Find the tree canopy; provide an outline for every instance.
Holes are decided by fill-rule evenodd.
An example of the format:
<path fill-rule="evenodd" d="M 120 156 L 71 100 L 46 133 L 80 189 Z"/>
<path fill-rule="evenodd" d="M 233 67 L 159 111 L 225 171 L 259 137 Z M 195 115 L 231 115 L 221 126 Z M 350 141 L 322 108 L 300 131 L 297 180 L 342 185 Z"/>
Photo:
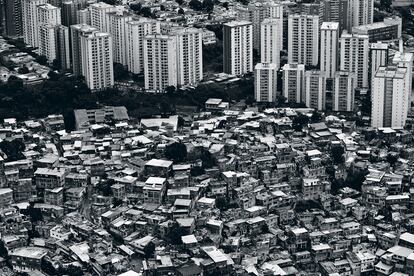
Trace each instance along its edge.
<path fill-rule="evenodd" d="M 171 144 L 166 146 L 165 152 L 165 156 L 169 159 L 173 161 L 175 163 L 184 162 L 187 158 L 187 149 L 185 145 L 184 144 L 175 142 L 176 143 Z"/>

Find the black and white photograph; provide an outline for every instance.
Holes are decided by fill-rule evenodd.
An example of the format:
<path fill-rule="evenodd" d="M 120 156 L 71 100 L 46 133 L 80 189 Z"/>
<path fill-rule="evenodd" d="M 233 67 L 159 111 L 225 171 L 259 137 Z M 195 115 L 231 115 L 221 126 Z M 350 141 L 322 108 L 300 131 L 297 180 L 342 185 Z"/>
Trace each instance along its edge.
<path fill-rule="evenodd" d="M 414 276 L 414 0 L 0 0 L 0 276 Z"/>

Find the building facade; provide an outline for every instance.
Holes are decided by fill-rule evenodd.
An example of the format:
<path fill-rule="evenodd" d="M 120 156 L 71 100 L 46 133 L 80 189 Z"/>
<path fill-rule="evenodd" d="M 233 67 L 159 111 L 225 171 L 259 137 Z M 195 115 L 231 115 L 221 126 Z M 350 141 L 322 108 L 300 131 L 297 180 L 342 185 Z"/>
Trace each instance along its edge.
<path fill-rule="evenodd" d="M 319 58 L 319 17 L 315 15 L 297 14 L 293 14 L 289 16 L 288 23 L 288 63 L 297 63 L 312 66 L 317 66 Z"/>
<path fill-rule="evenodd" d="M 310 71 L 306 71 L 305 76 L 305 102 L 307 107 L 312 108 L 319 110 L 324 110 L 326 103 L 326 73 L 322 71 L 312 70 Z"/>
<path fill-rule="evenodd" d="M 293 63 L 295 64 L 285 64 L 282 69 L 283 73 L 283 95 L 289 103 L 305 103 L 305 97 L 304 93 L 305 89 L 305 67 L 303 64 L 299 64 Z"/>
<path fill-rule="evenodd" d="M 177 86 L 177 59 L 176 55 L 177 51 L 176 48 L 177 44 L 175 36 L 156 34 L 148 35 L 144 38 L 144 65 L 145 89 L 152 92 L 163 92 L 167 86 Z"/>
<path fill-rule="evenodd" d="M 334 76 L 333 103 L 332 107 L 334 111 L 344 111 L 349 112 L 354 110 L 354 103 L 356 83 L 356 77 L 355 73 L 351 73 L 346 71 L 337 71 Z"/>
<path fill-rule="evenodd" d="M 144 72 L 143 42 L 146 35 L 160 33 L 160 23 L 155 20 L 145 18 L 141 18 L 137 20 L 130 21 L 126 23 L 126 45 L 127 49 L 126 53 L 127 59 L 127 67 L 129 71 L 135 74 L 140 74 Z"/>
<path fill-rule="evenodd" d="M 340 39 L 340 71 L 347 71 L 356 73 L 357 77 L 357 88 L 368 88 L 369 84 L 368 74 L 369 62 L 369 37 L 365 35 L 357 35 L 349 34 L 344 31 Z"/>
<path fill-rule="evenodd" d="M 225 73 L 233 75 L 242 75 L 253 71 L 253 30 L 252 23 L 247 21 L 234 21 L 223 24 L 223 35 L 224 39 L 223 52 L 224 52 L 223 61 L 224 62 L 223 69 Z"/>
<path fill-rule="evenodd" d="M 255 98 L 257 102 L 276 102 L 277 86 L 277 68 L 276 64 L 270 63 L 259 63 L 255 65 L 254 76 L 254 80 Z"/>
<path fill-rule="evenodd" d="M 261 38 L 260 57 L 262 63 L 271 63 L 275 64 L 277 69 L 281 68 L 280 67 L 280 51 L 282 50 L 283 34 L 283 20 L 278 18 L 267 18 L 262 21 L 261 28 Z"/>
<path fill-rule="evenodd" d="M 112 43 L 112 38 L 110 34 L 102 32 L 94 32 L 80 37 L 81 53 L 81 62 L 82 74 L 85 78 L 87 86 L 92 90 L 100 90 L 114 86 L 113 58 Z"/>
<path fill-rule="evenodd" d="M 185 28 L 179 27 L 173 29 L 169 34 L 175 36 L 177 44 L 176 48 L 177 52 L 176 54 L 177 62 L 177 86 L 190 85 L 195 85 L 199 83 L 203 78 L 203 60 L 202 56 L 203 50 L 202 46 L 203 44 L 203 35 L 202 30 L 195 28 Z"/>
<path fill-rule="evenodd" d="M 23 33 L 24 43 L 29 46 L 34 47 L 38 47 L 38 17 L 37 6 L 48 3 L 46 0 L 24 0 L 21 2 L 22 6 L 22 19 Z"/>
<path fill-rule="evenodd" d="M 371 99 L 372 103 L 371 122 L 372 127 L 378 128 L 385 127 L 390 127 L 397 128 L 404 127 L 407 118 L 410 95 L 409 86 L 407 79 L 408 71 L 405 67 L 390 66 L 386 67 L 380 67 L 374 77 L 372 87 L 372 94 Z"/>
<path fill-rule="evenodd" d="M 325 71 L 328 78 L 333 78 L 338 68 L 338 61 L 339 39 L 339 23 L 335 22 L 323 22 L 321 28 L 321 46 L 320 67 L 321 71 Z"/>

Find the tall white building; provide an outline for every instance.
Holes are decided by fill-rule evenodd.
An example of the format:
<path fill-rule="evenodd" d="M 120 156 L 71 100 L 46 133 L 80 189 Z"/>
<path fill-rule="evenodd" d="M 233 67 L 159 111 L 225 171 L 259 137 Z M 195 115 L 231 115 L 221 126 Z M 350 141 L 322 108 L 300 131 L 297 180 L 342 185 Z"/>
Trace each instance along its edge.
<path fill-rule="evenodd" d="M 203 41 L 203 34 L 201 29 L 193 28 L 188 28 L 178 27 L 180 28 L 175 28 L 168 34 L 175 36 L 177 44 L 176 48 L 177 52 L 176 54 L 177 62 L 177 86 L 190 85 L 194 85 L 199 83 L 203 78 L 203 60 L 202 55 L 203 51 L 202 47 Z"/>
<path fill-rule="evenodd" d="M 302 64 L 285 64 L 282 69 L 283 73 L 283 95 L 289 103 L 305 103 L 305 66 Z"/>
<path fill-rule="evenodd" d="M 371 119 L 371 125 L 376 128 L 387 127 L 391 127 L 395 128 L 404 127 L 407 117 L 411 91 L 409 91 L 409 87 L 407 75 L 408 71 L 406 67 L 389 66 L 387 67 L 380 67 L 377 72 L 373 80 L 371 99 L 372 104 Z"/>
<path fill-rule="evenodd" d="M 240 75 L 248 73 L 253 71 L 253 32 L 252 23 L 247 21 L 234 21 L 223 24 L 223 36 L 224 40 L 223 51 L 223 68 L 224 72 L 233 75 Z"/>
<path fill-rule="evenodd" d="M 352 73 L 344 71 L 339 71 L 335 73 L 334 79 L 333 100 L 333 111 L 354 111 L 354 103 L 356 83 L 356 77 L 355 73 Z"/>
<path fill-rule="evenodd" d="M 71 65 L 72 71 L 75 76 L 79 76 L 82 75 L 82 59 L 81 42 L 81 37 L 92 33 L 98 31 L 98 29 L 89 25 L 85 24 L 78 24 L 70 26 L 70 33 L 71 41 L 70 39 L 71 47 Z"/>
<path fill-rule="evenodd" d="M 177 47 L 176 37 L 171 35 L 151 34 L 144 37 L 144 66 L 145 88 L 146 90 L 156 92 L 163 92 L 167 86 L 177 86 L 177 56 L 176 58 L 177 51 L 176 47 Z"/>
<path fill-rule="evenodd" d="M 110 30 L 109 13 L 112 12 L 116 11 L 116 7 L 111 5 L 104 2 L 100 2 L 92 4 L 88 7 L 89 14 L 89 17 L 84 19 L 86 20 L 90 20 L 90 25 L 97 28 L 99 30 L 103 32 L 109 32 Z M 81 21 L 80 21 L 82 23 L 86 23 Z"/>
<path fill-rule="evenodd" d="M 56 59 L 59 59 L 59 53 L 58 49 L 60 45 L 58 43 L 58 37 L 57 28 L 61 23 L 61 9 L 50 4 L 43 4 L 38 6 L 37 7 L 37 18 L 38 44 L 40 56 L 41 55 L 45 56 L 50 64 Z"/>
<path fill-rule="evenodd" d="M 145 18 L 141 18 L 138 20 L 130 21 L 126 23 L 126 41 L 127 67 L 129 71 L 135 74 L 139 74 L 144 72 L 143 42 L 145 35 L 160 33 L 160 25 L 159 21 L 151 19 Z"/>
<path fill-rule="evenodd" d="M 307 107 L 312 108 L 319 110 L 324 110 L 326 103 L 326 73 L 321 71 L 312 70 L 305 72 L 305 103 Z"/>
<path fill-rule="evenodd" d="M 407 68 L 407 77 L 406 75 L 408 86 L 408 91 L 412 91 L 413 68 L 414 57 L 414 53 L 408 53 L 396 52 L 393 58 L 392 63 L 399 67 L 402 67 Z M 409 97 L 408 106 L 407 108 L 409 109 L 411 105 L 411 93 L 409 93 Z M 402 51 L 402 45 L 401 47 L 400 51 L 401 49 Z"/>
<path fill-rule="evenodd" d="M 348 15 L 349 19 L 348 21 L 349 25 L 348 27 L 348 31 L 352 31 L 352 27 L 369 24 L 373 23 L 374 13 L 374 0 L 349 0 L 349 10 Z"/>
<path fill-rule="evenodd" d="M 306 65 L 317 66 L 319 57 L 319 17 L 315 15 L 297 14 L 293 14 L 289 16 L 288 23 L 288 63 L 297 63 Z"/>
<path fill-rule="evenodd" d="M 45 23 L 43 24 L 56 25 L 60 25 L 61 23 L 61 9 L 50 4 L 45 4 L 37 6 L 37 11 L 38 15 L 37 16 L 37 20 L 39 25 Z"/>
<path fill-rule="evenodd" d="M 38 16 L 37 7 L 39 5 L 46 4 L 48 0 L 22 0 L 21 4 L 22 12 L 22 19 L 23 33 L 24 43 L 29 46 L 36 47 L 38 46 L 38 23 L 37 14 Z"/>
<path fill-rule="evenodd" d="M 280 51 L 282 50 L 283 34 L 283 19 L 273 18 L 267 18 L 262 21 L 261 26 L 261 38 L 260 57 L 262 63 L 271 63 L 275 64 L 277 69 L 281 68 L 280 67 Z"/>
<path fill-rule="evenodd" d="M 389 53 L 389 47 L 388 43 L 376 42 L 378 43 L 371 43 L 370 46 L 370 52 L 369 57 L 370 55 L 369 72 L 369 77 L 370 82 L 369 84 L 371 88 L 373 78 L 376 74 L 377 71 L 379 67 L 383 67 L 388 65 Z"/>
<path fill-rule="evenodd" d="M 243 7 L 238 9 L 238 20 L 252 22 L 253 28 L 253 47 L 258 50 L 260 50 L 261 44 L 261 24 L 265 18 L 269 18 L 280 19 L 283 23 L 283 4 L 277 3 L 270 1 L 253 1 L 248 4 L 247 7 Z M 280 36 L 281 42 L 282 45 L 283 36 Z"/>
<path fill-rule="evenodd" d="M 113 56 L 112 45 L 112 39 L 109 33 L 95 31 L 89 34 L 80 35 L 82 75 L 84 75 L 87 86 L 92 90 L 100 90 L 114 86 Z"/>
<path fill-rule="evenodd" d="M 113 42 L 113 51 L 114 51 L 113 55 L 114 61 L 123 65 L 127 67 L 127 42 L 126 44 L 127 36 L 127 27 L 126 23 L 133 20 L 131 13 L 120 11 L 108 12 L 109 28 L 109 33 L 111 34 Z"/>
<path fill-rule="evenodd" d="M 276 102 L 277 86 L 277 70 L 278 70 L 276 65 L 272 63 L 259 63 L 255 65 L 254 76 L 254 84 L 255 98 L 257 102 Z"/>
<path fill-rule="evenodd" d="M 345 30 L 340 39 L 340 71 L 347 71 L 356 73 L 357 79 L 357 88 L 368 88 L 369 86 L 368 71 L 369 73 L 369 40 L 368 36 L 364 35 L 356 35 L 348 34 Z"/>
<path fill-rule="evenodd" d="M 46 57 L 49 64 L 51 64 L 56 58 L 57 60 L 58 53 L 57 48 L 58 50 L 57 39 L 57 30 L 55 25 L 49 24 L 41 24 L 38 29 L 39 35 L 38 33 L 39 39 L 39 54 L 44 56 Z"/>
<path fill-rule="evenodd" d="M 320 67 L 321 71 L 326 72 L 328 78 L 333 78 L 338 68 L 338 64 L 339 58 L 338 60 L 339 42 L 339 23 L 335 22 L 323 22 L 321 28 L 321 41 L 320 46 L 321 44 Z"/>

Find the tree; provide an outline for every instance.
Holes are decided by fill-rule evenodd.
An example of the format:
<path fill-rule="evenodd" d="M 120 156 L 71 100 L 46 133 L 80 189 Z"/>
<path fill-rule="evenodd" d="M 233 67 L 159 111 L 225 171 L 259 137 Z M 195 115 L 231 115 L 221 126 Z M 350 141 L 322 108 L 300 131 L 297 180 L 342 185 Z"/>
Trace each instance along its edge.
<path fill-rule="evenodd" d="M 141 15 L 148 18 L 153 18 L 153 13 L 152 13 L 150 8 L 148 7 L 143 7 L 140 11 Z"/>
<path fill-rule="evenodd" d="M 136 12 L 140 12 L 142 8 L 142 4 L 140 3 L 133 3 L 129 5 L 131 6 L 130 7 L 132 11 Z"/>
<path fill-rule="evenodd" d="M 48 64 L 48 60 L 47 60 L 46 56 L 42 55 L 40 57 L 39 55 L 36 59 L 37 62 L 41 65 L 46 65 Z"/>
<path fill-rule="evenodd" d="M 173 94 L 176 90 L 175 86 L 171 85 L 169 87 L 168 85 L 165 89 L 165 92 L 169 95 Z"/>
<path fill-rule="evenodd" d="M 314 123 L 320 122 L 322 119 L 322 115 L 316 110 L 314 110 L 311 117 L 311 122 Z"/>
<path fill-rule="evenodd" d="M 392 6 L 392 0 L 380 0 L 380 4 L 381 8 L 387 11 L 390 11 Z"/>
<path fill-rule="evenodd" d="M 204 11 L 210 13 L 214 10 L 214 4 L 213 0 L 203 0 L 202 5 Z"/>
<path fill-rule="evenodd" d="M 189 3 L 189 7 L 196 11 L 201 11 L 203 9 L 203 5 L 202 2 L 201 2 L 198 0 L 191 0 Z"/>
<path fill-rule="evenodd" d="M 187 157 L 187 149 L 185 145 L 181 143 L 176 143 L 178 142 L 171 144 L 166 146 L 165 152 L 165 156 L 169 159 L 173 161 L 175 163 L 177 163 L 185 161 Z"/>
<path fill-rule="evenodd" d="M 295 212 L 303 212 L 312 209 L 323 209 L 323 208 L 319 202 L 312 200 L 301 200 L 297 202 L 295 206 Z"/>
<path fill-rule="evenodd" d="M 59 267 L 58 271 L 58 275 L 63 275 L 76 276 L 80 276 L 84 275 L 82 268 L 78 266 L 73 265 L 69 265 L 65 267 L 62 267 L 64 266 Z"/>
<path fill-rule="evenodd" d="M 101 181 L 96 187 L 99 192 L 104 196 L 111 196 L 113 193 L 111 187 L 116 182 L 112 179 L 108 179 Z"/>
<path fill-rule="evenodd" d="M 228 199 L 225 197 L 217 197 L 215 202 L 216 206 L 220 211 L 224 211 L 228 209 Z"/>
<path fill-rule="evenodd" d="M 18 69 L 18 73 L 21 74 L 25 74 L 29 73 L 29 70 L 25 64 L 24 66 Z"/>
<path fill-rule="evenodd" d="M 387 162 L 393 167 L 397 161 L 398 161 L 399 157 L 398 153 L 396 153 L 390 152 L 389 154 L 388 152 L 387 158 Z"/>
<path fill-rule="evenodd" d="M 17 139 L 14 139 L 10 141 L 6 140 L 3 140 L 0 144 L 0 148 L 7 156 L 7 160 L 10 161 L 14 161 L 22 159 L 26 159 L 22 152 L 25 150 L 25 145 L 22 141 Z"/>
<path fill-rule="evenodd" d="M 205 173 L 203 172 L 205 172 L 203 168 L 199 166 L 195 166 L 191 168 L 190 172 L 191 176 L 196 177 L 201 175 Z"/>
<path fill-rule="evenodd" d="M 307 125 L 309 122 L 309 117 L 303 114 L 300 114 L 294 118 L 292 122 L 292 126 L 295 131 L 301 131 L 305 125 Z"/>
<path fill-rule="evenodd" d="M 185 13 L 183 9 L 181 7 L 178 11 L 178 14 L 184 15 Z"/>
<path fill-rule="evenodd" d="M 278 106 L 284 106 L 287 100 L 288 99 L 281 94 L 278 94 L 277 97 L 277 102 Z"/>
<path fill-rule="evenodd" d="M 44 258 L 42 258 L 41 263 L 41 270 L 49 275 L 57 275 L 58 272 L 55 268 L 51 263 L 50 261 Z"/>
<path fill-rule="evenodd" d="M 144 251 L 145 258 L 148 259 L 154 257 L 155 248 L 155 244 L 152 242 L 151 242 L 144 248 L 143 252 Z"/>
<path fill-rule="evenodd" d="M 331 150 L 330 154 L 332 159 L 335 164 L 339 164 L 344 162 L 344 156 L 343 156 L 345 151 L 342 145 L 336 145 L 331 147 Z"/>
<path fill-rule="evenodd" d="M 166 238 L 169 242 L 170 243 L 174 245 L 180 245 L 182 242 L 181 237 L 186 234 L 185 233 L 182 228 L 181 228 L 177 222 L 174 222 L 169 229 L 168 234 L 167 232 Z"/>
<path fill-rule="evenodd" d="M 129 73 L 122 64 L 118 63 L 114 63 L 113 67 L 114 71 L 114 78 L 116 81 L 119 80 L 124 80 L 128 78 L 129 77 Z"/>

